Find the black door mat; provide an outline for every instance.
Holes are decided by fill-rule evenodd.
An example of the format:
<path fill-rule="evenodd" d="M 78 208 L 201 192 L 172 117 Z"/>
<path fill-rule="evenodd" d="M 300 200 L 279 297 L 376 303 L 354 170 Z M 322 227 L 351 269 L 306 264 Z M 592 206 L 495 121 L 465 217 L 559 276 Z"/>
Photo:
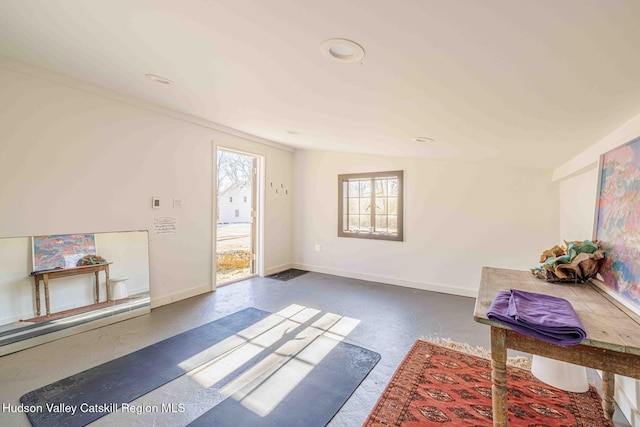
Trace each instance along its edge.
<path fill-rule="evenodd" d="M 309 272 L 304 270 L 294 269 L 289 269 L 284 271 L 270 275 L 265 277 L 269 278 L 282 281 L 288 281 L 303 275 Z"/>

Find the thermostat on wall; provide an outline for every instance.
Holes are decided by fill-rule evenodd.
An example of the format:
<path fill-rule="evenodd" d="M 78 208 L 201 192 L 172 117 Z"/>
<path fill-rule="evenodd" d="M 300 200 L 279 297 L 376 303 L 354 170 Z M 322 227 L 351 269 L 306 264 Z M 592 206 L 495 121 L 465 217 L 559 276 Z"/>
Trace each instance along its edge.
<path fill-rule="evenodd" d="M 160 198 L 158 197 L 152 197 L 152 208 L 155 209 L 159 209 L 160 207 Z"/>

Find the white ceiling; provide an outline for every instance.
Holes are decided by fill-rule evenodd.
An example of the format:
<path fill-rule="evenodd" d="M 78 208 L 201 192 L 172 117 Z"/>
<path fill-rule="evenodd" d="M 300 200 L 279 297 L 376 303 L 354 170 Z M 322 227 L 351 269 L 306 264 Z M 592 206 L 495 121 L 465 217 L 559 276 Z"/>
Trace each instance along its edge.
<path fill-rule="evenodd" d="M 0 0 L 0 55 L 17 60 L 294 147 L 414 157 L 453 158 L 468 161 L 488 161 L 554 168 L 610 133 L 640 111 L 640 2 L 632 0 L 401 0 Z M 352 39 L 364 47 L 366 54 L 362 63 L 336 63 L 321 55 L 320 44 L 331 37 Z M 149 72 L 174 80 L 174 85 L 162 86 L 143 77 Z M 436 142 L 419 146 L 409 140 L 417 135 L 434 138 Z"/>

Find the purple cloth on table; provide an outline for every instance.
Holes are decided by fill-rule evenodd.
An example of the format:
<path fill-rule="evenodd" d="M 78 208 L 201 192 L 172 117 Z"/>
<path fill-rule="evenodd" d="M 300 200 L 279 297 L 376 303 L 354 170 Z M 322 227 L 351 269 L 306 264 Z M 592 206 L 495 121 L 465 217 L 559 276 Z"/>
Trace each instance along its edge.
<path fill-rule="evenodd" d="M 518 332 L 557 345 L 565 346 L 578 344 L 586 338 L 586 333 L 583 326 L 569 301 L 549 295 L 535 293 L 512 289 L 508 291 L 500 291 L 494 299 L 490 307 L 487 315 L 489 319 L 506 325 Z"/>

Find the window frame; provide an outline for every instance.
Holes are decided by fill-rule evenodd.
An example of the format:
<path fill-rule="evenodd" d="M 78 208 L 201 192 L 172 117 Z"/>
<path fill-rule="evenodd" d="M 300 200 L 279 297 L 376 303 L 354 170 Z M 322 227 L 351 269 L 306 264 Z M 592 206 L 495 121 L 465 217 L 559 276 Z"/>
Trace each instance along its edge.
<path fill-rule="evenodd" d="M 342 174 L 338 175 L 338 237 L 359 238 L 378 240 L 395 241 L 404 241 L 403 236 L 403 180 L 403 170 L 363 173 Z M 344 183 L 353 180 L 369 179 L 372 181 L 371 202 L 372 209 L 370 214 L 371 224 L 375 224 L 375 187 L 374 182 L 376 178 L 381 178 L 383 177 L 397 178 L 398 182 L 397 209 L 397 235 L 385 234 L 376 234 L 372 232 L 353 232 L 345 231 L 344 222 Z"/>

